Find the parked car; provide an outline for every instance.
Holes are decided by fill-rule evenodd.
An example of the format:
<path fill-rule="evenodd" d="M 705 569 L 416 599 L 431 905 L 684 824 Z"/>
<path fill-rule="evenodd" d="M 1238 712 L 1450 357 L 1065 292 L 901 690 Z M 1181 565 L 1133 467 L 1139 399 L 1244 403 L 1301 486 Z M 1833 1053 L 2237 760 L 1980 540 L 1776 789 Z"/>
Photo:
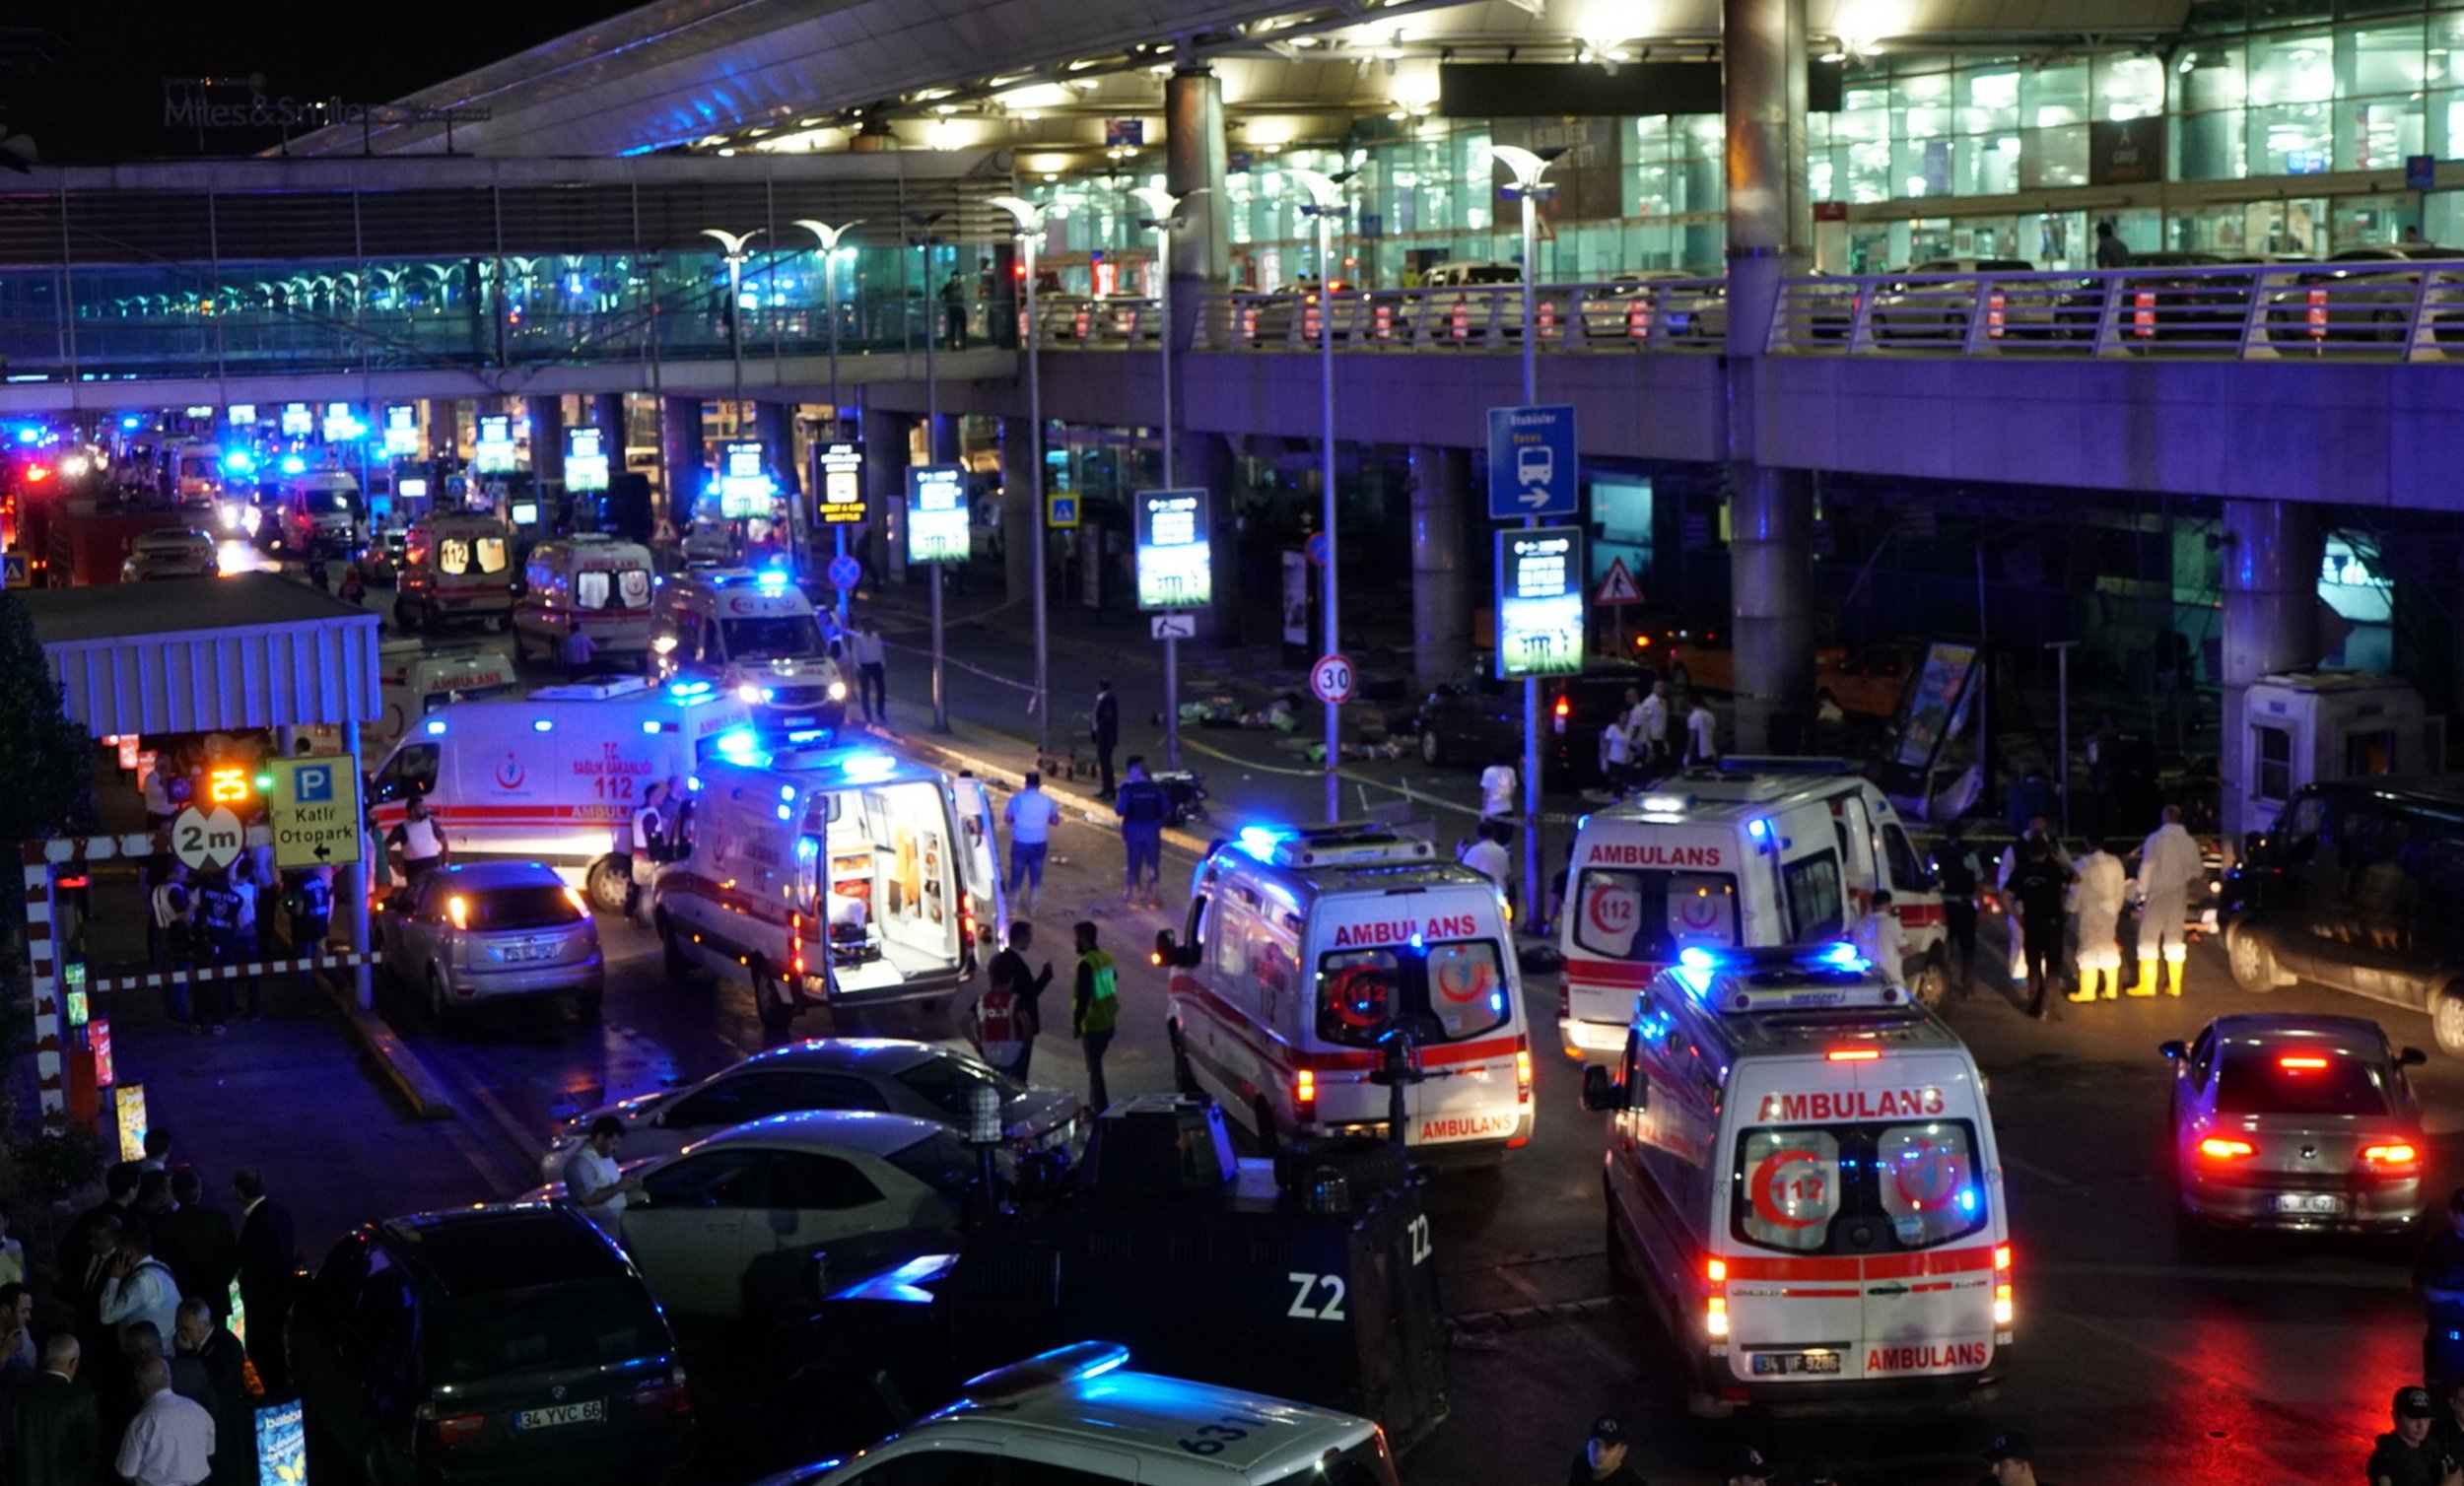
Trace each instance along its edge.
<path fill-rule="evenodd" d="M 962 1129 L 970 1122 L 974 1090 L 990 1086 L 999 1095 L 1002 1127 L 1019 1147 L 1067 1147 L 1084 1138 L 1089 1114 L 1074 1093 L 1018 1083 L 965 1051 L 938 1045 L 893 1039 L 836 1038 L 799 1042 L 754 1054 L 694 1083 L 591 1109 L 567 1121 L 540 1162 L 542 1181 L 558 1182 L 565 1162 L 599 1116 L 613 1116 L 625 1124 L 627 1157 L 672 1154 L 693 1141 L 768 1115 L 810 1110 L 854 1110 L 889 1113 L 935 1120 Z"/>
<path fill-rule="evenodd" d="M 321 1436 L 371 1483 L 677 1481 L 694 1451 L 696 1424 L 669 1326 L 640 1276 L 608 1238 L 570 1207 L 492 1204 L 363 1225 L 333 1246 L 289 1318 L 288 1348 L 308 1430 Z"/>
<path fill-rule="evenodd" d="M 1304 276 L 1279 286 L 1266 297 L 1246 303 L 1245 323 L 1235 325 L 1235 339 L 1265 346 L 1279 345 L 1298 338 L 1303 344 L 1315 344 L 1319 291 L 1317 278 Z M 1368 317 L 1365 294 L 1359 293 L 1356 285 L 1339 279 L 1333 283 L 1328 329 L 1339 343 L 1365 328 Z"/>
<path fill-rule="evenodd" d="M 2331 254 L 2317 271 L 2302 275 L 2293 286 L 2271 295 L 2266 316 L 2268 339 L 2280 349 L 2300 350 L 2397 341 L 2405 335 L 2405 324 L 2422 293 L 2420 263 L 2464 261 L 2464 249 L 2426 243 L 2393 243 L 2352 247 Z M 2440 296 L 2433 285 L 2432 304 L 2453 303 L 2455 288 Z"/>
<path fill-rule="evenodd" d="M 423 994 L 433 1014 L 442 1021 L 487 1000 L 571 993 L 582 1016 L 596 1016 L 604 998 L 604 964 L 595 924 L 580 890 L 567 886 L 547 864 L 533 861 L 487 861 L 435 868 L 417 882 L 395 889 L 384 901 L 378 918 L 378 937 L 387 970 L 401 985 Z"/>
<path fill-rule="evenodd" d="M 1590 341 L 1625 340 L 1656 345 L 1717 346 L 1725 341 L 1727 323 L 1726 281 L 1677 270 L 1649 270 L 1612 275 L 1604 288 L 1586 295 L 1581 311 L 1583 334 Z"/>
<path fill-rule="evenodd" d="M 1425 325 L 1432 343 L 1441 344 L 1454 340 L 1483 341 L 1494 319 L 1502 333 L 1520 339 L 1523 270 L 1515 263 L 1465 260 L 1438 264 L 1425 272 L 1420 292 L 1410 303 L 1407 314 L 1413 327 Z"/>
<path fill-rule="evenodd" d="M 121 581 L 132 582 L 182 577 L 210 577 L 220 575 L 219 561 L 215 539 L 206 531 L 194 528 L 168 527 L 142 532 L 133 539 L 131 549 L 121 568 Z"/>
<path fill-rule="evenodd" d="M 1522 683 L 1497 680 L 1493 664 L 1484 664 L 1430 693 L 1417 709 L 1398 720 L 1401 730 L 1414 736 L 1420 757 L 1428 765 L 1456 764 L 1476 769 L 1502 760 L 1520 769 L 1523 757 L 1524 702 Z M 1549 779 L 1585 783 L 1598 779 L 1600 733 L 1605 725 L 1622 715 L 1628 689 L 1646 693 L 1659 675 L 1649 666 L 1616 660 L 1593 660 L 1580 675 L 1540 678 L 1543 773 Z"/>
<path fill-rule="evenodd" d="M 780 1114 L 728 1129 L 668 1156 L 627 1166 L 643 1184 L 609 1225 L 660 1305 L 677 1315 L 708 1317 L 755 1316 L 817 1300 L 822 1273 L 867 1270 L 947 1246 L 981 1165 L 975 1152 L 945 1123 L 899 1114 L 837 1110 Z M 534 1191 L 536 1199 L 562 1194 L 561 1184 Z"/>
<path fill-rule="evenodd" d="M 2015 258 L 1949 257 L 1920 261 L 1905 270 L 1906 278 L 1877 290 L 1868 317 L 1874 340 L 1893 342 L 1921 339 L 1963 340 L 1978 302 L 1978 275 L 2034 272 L 2031 262 Z M 1998 309 L 1989 305 L 1987 313 L 2003 315 L 2002 323 L 1987 328 L 2007 334 L 2013 328 L 2015 315 L 2038 329 L 2050 325 L 2054 289 L 2024 289 L 2016 297 L 2007 296 Z"/>
<path fill-rule="evenodd" d="M 2392 1049 L 2378 1024 L 2361 1018 L 2254 1013 L 2216 1018 L 2187 1044 L 2167 1041 L 2159 1049 L 2176 1066 L 2170 1110 L 2181 1218 L 2196 1238 L 2195 1224 L 2234 1228 L 2404 1234 L 2417 1227 L 2423 1212 L 2424 1129 L 2407 1069 L 2427 1060 L 2417 1048 Z"/>

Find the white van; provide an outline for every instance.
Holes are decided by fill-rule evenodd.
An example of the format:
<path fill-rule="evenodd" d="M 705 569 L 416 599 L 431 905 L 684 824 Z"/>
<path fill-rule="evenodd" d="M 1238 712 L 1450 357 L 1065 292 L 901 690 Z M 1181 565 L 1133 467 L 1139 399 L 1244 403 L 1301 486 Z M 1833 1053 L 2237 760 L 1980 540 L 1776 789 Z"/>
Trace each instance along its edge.
<path fill-rule="evenodd" d="M 652 556 L 647 547 L 598 532 L 542 542 L 533 549 L 525 565 L 523 593 L 514 602 L 513 617 L 513 642 L 517 655 L 524 651 L 526 638 L 552 659 L 561 659 L 566 642 L 577 627 L 589 637 L 600 654 L 647 655 L 651 643 L 654 592 Z"/>
<path fill-rule="evenodd" d="M 1845 944 L 1766 950 L 1686 950 L 1679 965 L 1655 977 L 1639 996 L 1616 1071 L 1585 1069 L 1584 1105 L 1608 1114 L 1604 1171 L 1611 1272 L 1637 1278 L 1685 1359 L 1679 1379 L 1694 1413 L 1719 1417 L 1743 1407 L 1816 1411 L 1976 1398 L 2005 1372 L 2015 1329 L 2012 1251 L 2004 1180 L 1982 1076 L 1967 1048 L 1933 1013 L 1877 974 Z"/>
<path fill-rule="evenodd" d="M 403 565 L 396 583 L 395 621 L 403 630 L 438 630 L 450 622 L 477 619 L 492 631 L 503 631 L 509 624 L 513 598 L 513 533 L 503 520 L 488 514 L 432 513 L 412 523 L 406 534 Z"/>
<path fill-rule="evenodd" d="M 1177 1082 L 1186 1093 L 1207 1093 L 1269 1144 L 1283 1135 L 1389 1134 L 1392 1109 L 1389 1084 L 1373 1080 L 1396 1030 L 1405 1033 L 1422 1078 L 1405 1086 L 1403 1142 L 1420 1158 L 1493 1159 L 1528 1142 L 1534 1129 L 1531 1051 L 1515 946 L 1503 901 L 1488 878 L 1436 855 L 1430 843 L 1370 826 L 1339 825 L 1307 830 L 1251 828 L 1211 850 L 1195 873 L 1184 941 L 1166 929 L 1156 938 L 1155 963 L 1170 968 L 1168 1028 Z"/>
<path fill-rule="evenodd" d="M 454 704 L 428 712 L 375 771 L 370 791 L 379 839 L 403 819 L 408 793 L 421 791 L 441 823 L 456 861 L 500 857 L 545 861 L 570 883 L 586 888 L 596 908 L 620 912 L 631 881 L 614 854 L 629 848 L 631 817 L 650 783 L 690 778 L 701 758 L 719 746 L 750 747 L 754 741 L 743 704 L 696 684 L 659 688 L 636 677 L 599 684 L 550 687 L 522 696 Z"/>
<path fill-rule="evenodd" d="M 989 854 L 972 847 L 992 839 L 992 813 L 981 782 L 862 748 L 808 748 L 768 754 L 723 738 L 719 756 L 705 761 L 692 779 L 679 857 L 657 868 L 651 913 L 672 978 L 699 965 L 761 987 L 777 978 L 790 978 L 800 991 L 836 1004 L 866 1004 L 945 995 L 975 976 L 980 948 L 1005 919 L 1001 886 Z"/>
<path fill-rule="evenodd" d="M 660 674 L 705 680 L 745 700 L 765 732 L 798 744 L 832 742 L 819 734 L 843 727 L 849 685 L 828 655 L 819 617 L 812 603 L 784 569 L 739 569 L 693 570 L 663 581 L 650 647 Z"/>
<path fill-rule="evenodd" d="M 1672 776 L 1646 794 L 1582 818 L 1572 854 L 1559 933 L 1563 964 L 1558 1016 L 1562 1049 L 1570 1058 L 1603 1060 L 1622 1049 L 1636 992 L 1689 945 L 1714 948 L 1825 942 L 1847 936 L 1877 889 L 1890 891 L 1908 954 L 1898 973 L 1922 1002 L 1937 1004 L 1948 982 L 1945 929 L 1939 891 L 1887 798 L 1836 759 L 1740 758 Z"/>
<path fill-rule="evenodd" d="M 190 440 L 178 444 L 171 453 L 171 492 L 178 507 L 211 508 L 225 489 L 224 451 L 218 443 L 205 440 Z"/>
<path fill-rule="evenodd" d="M 294 552 L 310 555 L 356 553 L 367 513 L 357 478 L 341 470 L 317 470 L 285 478 L 276 507 L 264 519 L 271 521 L 270 543 Z"/>

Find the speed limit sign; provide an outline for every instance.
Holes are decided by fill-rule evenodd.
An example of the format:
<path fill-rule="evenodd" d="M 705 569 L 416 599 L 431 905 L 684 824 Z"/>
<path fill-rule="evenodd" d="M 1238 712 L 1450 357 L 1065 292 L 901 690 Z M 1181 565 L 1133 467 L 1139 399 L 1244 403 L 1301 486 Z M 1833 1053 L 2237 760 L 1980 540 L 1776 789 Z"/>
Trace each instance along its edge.
<path fill-rule="evenodd" d="M 1348 657 L 1340 654 L 1330 654 L 1320 658 L 1311 670 L 1311 684 L 1314 695 L 1322 702 L 1331 705 L 1340 705 L 1352 699 L 1356 684 L 1356 670 Z"/>

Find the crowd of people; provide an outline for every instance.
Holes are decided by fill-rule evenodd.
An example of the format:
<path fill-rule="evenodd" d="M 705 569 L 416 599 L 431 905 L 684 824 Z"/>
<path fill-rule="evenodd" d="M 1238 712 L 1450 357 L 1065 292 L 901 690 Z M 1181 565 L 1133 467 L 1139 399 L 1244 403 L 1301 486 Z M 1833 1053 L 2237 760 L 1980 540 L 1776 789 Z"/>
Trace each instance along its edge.
<path fill-rule="evenodd" d="M 0 1478 L 15 1486 L 95 1486 L 113 1479 L 137 1486 L 240 1486 L 257 1480 L 255 1409 L 293 1396 L 282 1341 L 298 1268 L 293 1221 L 253 1169 L 235 1172 L 229 1188 L 238 1213 L 210 1201 L 196 1168 L 171 1162 L 168 1132 L 148 1130 L 142 1159 L 117 1163 L 105 1173 L 103 1199 L 68 1222 L 53 1255 L 30 1255 L 0 1222 Z"/>

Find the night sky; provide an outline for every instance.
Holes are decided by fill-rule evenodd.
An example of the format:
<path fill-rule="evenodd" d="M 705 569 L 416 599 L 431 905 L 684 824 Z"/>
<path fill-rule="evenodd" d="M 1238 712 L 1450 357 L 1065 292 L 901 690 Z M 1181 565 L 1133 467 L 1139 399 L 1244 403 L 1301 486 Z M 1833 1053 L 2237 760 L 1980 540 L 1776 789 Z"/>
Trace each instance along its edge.
<path fill-rule="evenodd" d="M 263 74 L 267 96 L 385 102 L 631 8 L 627 0 L 426 0 L 416 5 L 381 6 L 339 0 L 16 0 L 0 9 L 0 122 L 10 134 L 33 136 L 44 165 L 96 165 L 168 158 L 250 154 L 279 144 L 279 128 L 217 128 L 206 133 L 166 126 L 164 78 Z M 241 87 L 216 101 L 245 105 L 250 95 Z"/>

